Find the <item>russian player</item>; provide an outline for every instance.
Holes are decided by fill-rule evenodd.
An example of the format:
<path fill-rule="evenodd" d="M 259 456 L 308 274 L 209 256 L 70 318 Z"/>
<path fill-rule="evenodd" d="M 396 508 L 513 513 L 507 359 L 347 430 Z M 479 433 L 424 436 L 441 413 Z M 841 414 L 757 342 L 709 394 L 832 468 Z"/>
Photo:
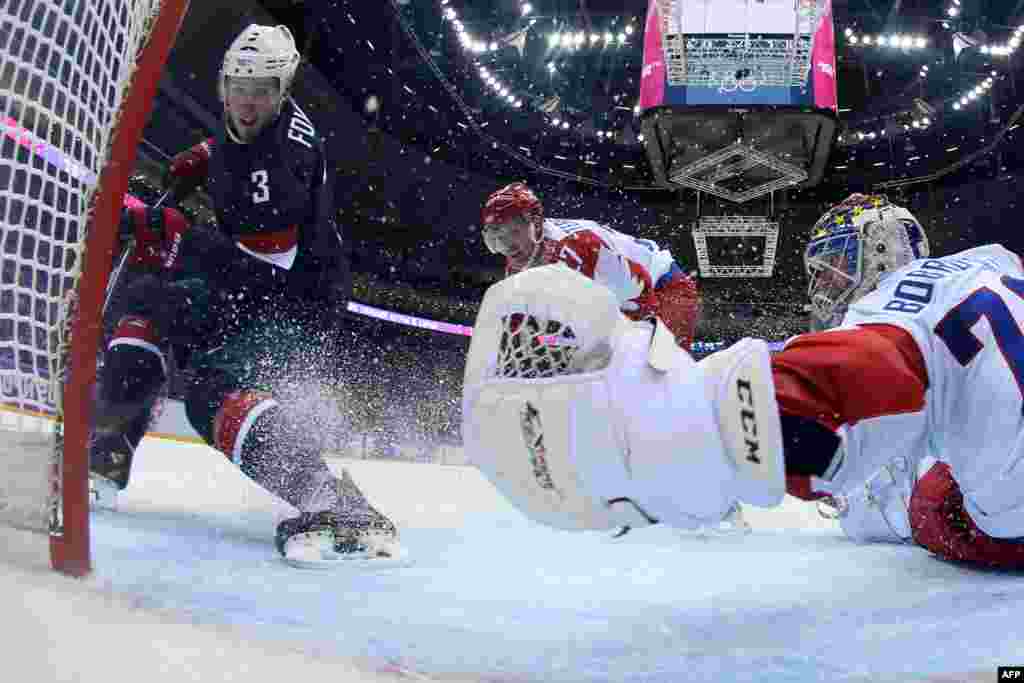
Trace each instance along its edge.
<path fill-rule="evenodd" d="M 511 275 L 533 266 L 561 262 L 608 287 L 615 295 L 623 312 L 632 319 L 659 318 L 667 325 L 683 348 L 691 349 L 699 314 L 700 303 L 696 282 L 685 274 L 669 252 L 650 240 L 635 238 L 590 220 L 544 218 L 542 201 L 523 183 L 513 183 L 492 193 L 485 202 L 482 212 L 482 231 L 485 244 L 491 252 L 506 256 L 506 274 Z"/>
<path fill-rule="evenodd" d="M 368 502 L 347 472 L 336 478 L 324 461 L 314 419 L 294 413 L 287 392 L 298 386 L 312 392 L 337 379 L 332 374 L 341 353 L 336 314 L 348 297 L 348 268 L 333 215 L 332 179 L 323 144 L 312 122 L 288 94 L 301 59 L 287 27 L 251 25 L 237 36 L 224 56 L 217 86 L 223 103 L 223 125 L 218 134 L 174 158 L 169 170 L 178 192 L 192 190 L 204 181 L 216 207 L 217 232 L 191 226 L 175 209 L 125 209 L 121 228 L 135 238 L 133 261 L 163 270 L 164 277 L 147 276 L 129 287 L 125 294 L 127 312 L 118 325 L 106 353 L 99 382 L 98 433 L 91 456 L 91 469 L 109 489 L 127 486 L 132 453 L 144 433 L 157 392 L 165 379 L 167 346 L 172 347 L 186 378 L 186 413 L 195 430 L 255 482 L 295 507 L 301 514 L 278 525 L 275 545 L 286 558 L 294 546 L 321 558 L 373 560 L 398 554 L 396 527 Z"/>
<path fill-rule="evenodd" d="M 908 530 L 914 541 L 942 558 L 993 567 L 1024 568 L 1024 331 L 1024 267 L 1019 257 L 998 245 L 986 245 L 942 258 L 929 258 L 925 231 L 909 212 L 879 197 L 853 196 L 817 222 L 806 255 L 814 315 L 834 329 L 797 336 L 772 358 L 763 342 L 747 339 L 698 363 L 665 342 L 663 326 L 626 322 L 602 290 L 563 268 L 534 269 L 493 286 L 484 300 L 467 363 L 464 402 L 466 442 L 469 454 L 508 497 L 534 518 L 556 526 L 597 529 L 659 521 L 684 528 L 714 520 L 735 500 L 771 506 L 787 492 L 809 500 L 847 490 L 904 456 L 909 469 L 935 459 L 910 493 Z M 507 354 L 563 360 L 540 378 L 536 364 L 502 362 Z"/>

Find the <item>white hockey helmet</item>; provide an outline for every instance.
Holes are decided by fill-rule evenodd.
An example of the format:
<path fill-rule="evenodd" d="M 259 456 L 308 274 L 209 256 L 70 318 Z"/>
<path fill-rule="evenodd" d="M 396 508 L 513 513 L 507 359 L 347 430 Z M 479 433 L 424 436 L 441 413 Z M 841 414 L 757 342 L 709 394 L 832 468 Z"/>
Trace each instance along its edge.
<path fill-rule="evenodd" d="M 929 256 L 929 244 L 923 227 L 907 209 L 890 203 L 886 196 L 854 194 L 824 214 L 813 227 L 811 237 L 804 255 L 804 265 L 809 278 L 808 293 L 814 329 L 827 329 L 840 324 L 848 307 L 875 289 L 882 276 L 917 259 Z"/>
<path fill-rule="evenodd" d="M 290 88 L 301 59 L 291 32 L 285 25 L 273 26 L 254 24 L 244 29 L 233 41 L 224 56 L 218 83 L 218 91 L 222 101 L 226 101 L 226 78 L 231 77 L 265 78 L 274 77 L 278 79 L 281 101 L 285 99 Z"/>

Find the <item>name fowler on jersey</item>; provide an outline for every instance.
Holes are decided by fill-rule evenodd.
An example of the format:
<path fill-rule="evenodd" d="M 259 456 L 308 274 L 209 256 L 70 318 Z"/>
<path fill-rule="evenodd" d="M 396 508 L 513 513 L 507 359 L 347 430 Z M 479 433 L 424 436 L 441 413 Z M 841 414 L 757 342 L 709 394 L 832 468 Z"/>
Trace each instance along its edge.
<path fill-rule="evenodd" d="M 292 140 L 301 144 L 310 149 L 314 149 L 316 137 L 316 132 L 314 126 L 299 107 L 294 107 L 293 112 L 288 124 L 287 137 Z"/>

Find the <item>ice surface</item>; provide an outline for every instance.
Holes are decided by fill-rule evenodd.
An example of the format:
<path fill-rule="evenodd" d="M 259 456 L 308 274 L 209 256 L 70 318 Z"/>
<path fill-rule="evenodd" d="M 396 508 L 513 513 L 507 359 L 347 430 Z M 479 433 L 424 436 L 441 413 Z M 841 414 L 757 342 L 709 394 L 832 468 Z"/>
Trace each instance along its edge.
<path fill-rule="evenodd" d="M 414 567 L 373 572 L 312 572 L 286 567 L 273 552 L 273 527 L 291 511 L 243 478 L 224 458 L 203 447 L 147 440 L 139 453 L 133 480 L 115 513 L 93 513 L 95 575 L 81 582 L 0 562 L 0 593 L 4 606 L 4 667 L 19 681 L 88 681 L 144 683 L 190 680 L 305 683 L 309 681 L 556 681 L 563 682 L 794 681 L 907 681 L 939 676 L 961 681 L 969 670 L 980 680 L 995 680 L 995 666 L 1024 663 L 1024 575 L 981 572 L 939 561 L 921 549 L 894 545 L 858 546 L 844 539 L 832 524 L 817 520 L 810 507 L 790 500 L 782 510 L 746 513 L 755 531 L 743 537 L 685 537 L 657 526 L 622 537 L 550 531 L 527 522 L 469 468 L 383 462 L 355 462 L 352 472 L 374 502 L 400 524 Z"/>

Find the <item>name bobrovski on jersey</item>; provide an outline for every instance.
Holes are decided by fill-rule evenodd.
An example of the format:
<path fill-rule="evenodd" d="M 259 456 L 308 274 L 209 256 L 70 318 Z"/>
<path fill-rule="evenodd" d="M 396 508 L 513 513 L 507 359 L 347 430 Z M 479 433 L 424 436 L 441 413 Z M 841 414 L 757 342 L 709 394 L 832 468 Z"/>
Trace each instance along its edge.
<path fill-rule="evenodd" d="M 940 259 L 928 259 L 907 265 L 908 272 L 893 274 L 898 280 L 882 310 L 889 312 L 915 314 L 924 310 L 934 300 L 936 283 L 952 275 L 965 272 L 980 265 L 987 266 L 993 270 L 999 270 L 999 264 L 996 259 L 981 255 L 971 256 L 969 252 Z"/>

